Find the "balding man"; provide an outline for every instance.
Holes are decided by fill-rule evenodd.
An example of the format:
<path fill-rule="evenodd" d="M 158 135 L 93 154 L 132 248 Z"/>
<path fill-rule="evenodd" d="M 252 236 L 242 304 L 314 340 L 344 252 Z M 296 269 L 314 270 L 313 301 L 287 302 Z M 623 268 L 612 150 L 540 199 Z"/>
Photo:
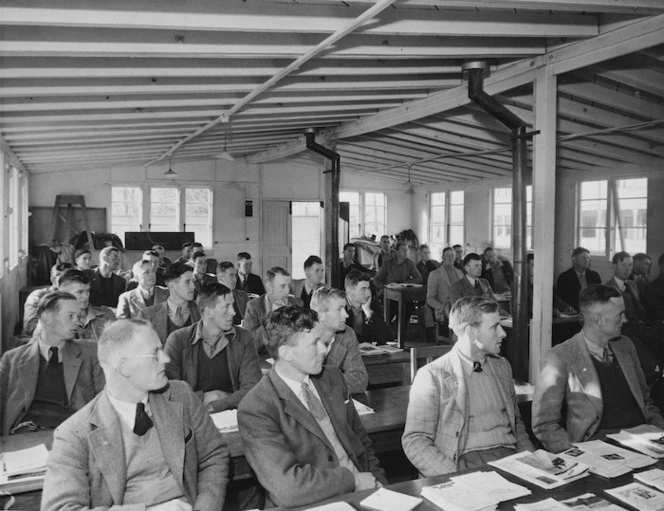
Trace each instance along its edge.
<path fill-rule="evenodd" d="M 99 357 L 107 382 L 106 389 L 91 403 L 60 426 L 55 432 L 52 450 L 49 457 L 41 505 L 43 511 L 66 509 L 130 509 L 156 511 L 176 510 L 183 511 L 200 510 L 219 511 L 223 506 L 228 475 L 228 450 L 201 402 L 186 383 L 166 380 L 165 365 L 169 360 L 162 350 L 161 342 L 149 323 L 139 320 L 119 320 L 106 330 L 99 342 Z"/>
<path fill-rule="evenodd" d="M 120 251 L 115 247 L 109 246 L 102 249 L 99 255 L 99 266 L 89 274 L 90 284 L 90 303 L 94 306 L 105 306 L 116 308 L 118 304 L 119 296 L 125 291 L 126 285 L 125 279 L 114 273 L 120 266 L 121 260 Z"/>

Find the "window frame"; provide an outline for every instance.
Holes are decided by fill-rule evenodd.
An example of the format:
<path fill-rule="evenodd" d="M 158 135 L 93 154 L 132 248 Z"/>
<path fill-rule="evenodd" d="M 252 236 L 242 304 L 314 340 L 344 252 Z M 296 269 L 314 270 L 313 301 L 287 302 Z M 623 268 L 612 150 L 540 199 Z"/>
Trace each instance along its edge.
<path fill-rule="evenodd" d="M 512 251 L 512 237 L 511 232 L 513 228 L 512 210 L 513 196 L 513 188 L 510 184 L 509 186 L 498 186 L 492 187 L 491 216 L 491 245 L 494 249 L 508 251 Z M 496 215 L 495 208 L 495 189 L 509 189 L 511 197 L 509 202 L 510 208 L 510 218 L 509 229 L 510 227 L 509 245 L 506 247 L 496 244 L 495 229 L 495 219 Z M 526 185 L 526 238 L 527 250 L 532 251 L 534 247 L 534 242 L 532 225 L 533 221 L 533 214 L 532 185 Z M 507 204 L 507 202 L 502 202 L 498 204 Z"/>
<path fill-rule="evenodd" d="M 428 242 L 432 251 L 432 256 L 435 260 L 442 256 L 442 250 L 453 243 L 465 246 L 465 190 L 461 189 L 449 189 L 439 192 L 431 192 L 429 195 L 429 238 Z M 444 232 L 442 245 L 440 248 L 437 242 L 434 242 L 434 228 L 437 226 L 442 226 Z M 442 207 L 444 219 L 442 224 L 433 222 L 433 207 Z M 452 208 L 462 206 L 462 222 L 453 222 L 452 217 Z M 451 240 L 453 227 L 461 227 L 462 235 L 462 240 Z M 434 195 L 442 195 L 444 198 L 444 205 L 433 205 Z M 452 199 L 455 194 L 461 194 L 462 202 L 453 203 Z"/>
<path fill-rule="evenodd" d="M 363 190 L 355 190 L 345 189 L 340 191 L 340 202 L 350 202 L 342 200 L 341 194 L 357 194 L 359 202 L 359 205 L 354 205 L 351 201 L 350 206 L 351 209 L 357 207 L 358 209 L 358 215 L 357 236 L 353 236 L 354 230 L 349 221 L 349 238 L 358 238 L 362 236 L 368 236 L 367 231 L 367 206 L 366 195 L 371 194 L 382 195 L 384 204 L 382 205 L 383 215 L 382 223 L 384 228 L 382 233 L 375 233 L 377 238 L 387 233 L 387 218 L 388 198 L 387 193 L 381 191 Z M 368 207 L 378 208 L 382 208 L 378 205 L 372 204 Z"/>

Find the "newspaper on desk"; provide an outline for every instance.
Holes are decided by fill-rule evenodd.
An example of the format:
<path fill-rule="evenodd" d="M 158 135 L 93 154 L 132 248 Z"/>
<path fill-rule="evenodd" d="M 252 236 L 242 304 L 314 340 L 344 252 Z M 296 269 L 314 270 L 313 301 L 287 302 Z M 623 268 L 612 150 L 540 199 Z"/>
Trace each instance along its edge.
<path fill-rule="evenodd" d="M 362 356 L 382 355 L 401 352 L 403 351 L 403 349 L 390 345 L 386 344 L 386 345 L 377 346 L 372 343 L 367 342 L 363 342 L 359 344 L 360 352 Z"/>
<path fill-rule="evenodd" d="M 575 511 L 626 511 L 624 508 L 608 501 L 607 500 L 592 493 L 587 493 L 576 497 L 561 501 L 561 503 Z"/>
<path fill-rule="evenodd" d="M 526 481 L 546 489 L 552 489 L 585 477 L 589 474 L 589 466 L 563 454 L 553 454 L 543 450 L 539 450 L 534 453 L 527 451 L 520 452 L 489 463 L 491 465 L 514 475 Z"/>
<path fill-rule="evenodd" d="M 605 490 L 605 493 L 635 508 L 640 511 L 660 511 L 664 509 L 664 493 L 648 487 L 640 483 L 635 482 L 621 487 Z"/>
<path fill-rule="evenodd" d="M 592 441 L 574 444 L 573 447 L 563 452 L 563 454 L 572 457 L 589 466 L 591 472 L 603 477 L 612 478 L 620 476 L 628 473 L 635 469 L 641 468 L 655 464 L 657 462 L 654 458 L 612 445 L 599 440 Z"/>
<path fill-rule="evenodd" d="M 34 489 L 30 484 L 43 480 L 45 475 L 48 456 L 48 451 L 44 443 L 36 446 L 16 451 L 7 452 L 3 452 L 0 458 L 2 462 L 2 470 L 0 470 L 0 488 L 11 486 L 21 487 L 23 492 L 29 489 Z"/>
<path fill-rule="evenodd" d="M 652 457 L 660 459 L 664 457 L 664 430 L 651 425 L 644 425 L 646 424 L 623 430 L 615 434 L 608 434 L 607 437 L 616 441 L 625 446 Z"/>
<path fill-rule="evenodd" d="M 463 484 L 451 480 L 437 485 L 422 488 L 420 495 L 445 511 L 492 511 L 496 509 L 499 503 L 498 500 Z"/>
<path fill-rule="evenodd" d="M 569 511 L 569 507 L 559 502 L 552 498 L 549 498 L 544 500 L 532 503 L 522 504 L 514 504 L 514 511 Z"/>
<path fill-rule="evenodd" d="M 664 492 L 664 470 L 657 468 L 655 468 L 650 470 L 641 472 L 634 475 L 634 479 L 647 485 L 655 488 L 663 492 Z"/>
<path fill-rule="evenodd" d="M 530 495 L 532 492 L 527 488 L 509 481 L 496 472 L 492 471 L 480 471 L 467 474 L 461 476 L 451 477 L 451 480 L 458 484 L 465 485 L 469 490 L 483 493 L 499 502 L 503 502 L 516 499 L 525 496 Z"/>

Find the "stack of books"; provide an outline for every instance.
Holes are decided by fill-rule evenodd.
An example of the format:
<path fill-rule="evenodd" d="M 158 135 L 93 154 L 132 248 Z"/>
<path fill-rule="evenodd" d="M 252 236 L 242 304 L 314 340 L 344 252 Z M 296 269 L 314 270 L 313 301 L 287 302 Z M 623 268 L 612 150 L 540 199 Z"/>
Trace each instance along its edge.
<path fill-rule="evenodd" d="M 573 457 L 562 454 L 553 454 L 543 450 L 539 450 L 534 453 L 527 451 L 522 452 L 488 463 L 491 465 L 514 475 L 526 481 L 547 489 L 552 489 L 588 476 L 589 472 L 589 466 L 578 461 Z"/>

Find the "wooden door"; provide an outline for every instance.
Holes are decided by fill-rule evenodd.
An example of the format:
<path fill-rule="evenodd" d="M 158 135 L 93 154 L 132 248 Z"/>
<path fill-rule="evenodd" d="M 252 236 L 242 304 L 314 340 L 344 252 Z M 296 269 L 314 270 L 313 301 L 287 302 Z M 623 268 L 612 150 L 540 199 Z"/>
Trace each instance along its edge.
<path fill-rule="evenodd" d="M 275 201 L 267 200 L 263 202 L 262 211 L 262 272 L 264 276 L 266 270 L 277 265 L 291 272 L 291 249 L 290 245 L 291 237 L 290 201 Z"/>

